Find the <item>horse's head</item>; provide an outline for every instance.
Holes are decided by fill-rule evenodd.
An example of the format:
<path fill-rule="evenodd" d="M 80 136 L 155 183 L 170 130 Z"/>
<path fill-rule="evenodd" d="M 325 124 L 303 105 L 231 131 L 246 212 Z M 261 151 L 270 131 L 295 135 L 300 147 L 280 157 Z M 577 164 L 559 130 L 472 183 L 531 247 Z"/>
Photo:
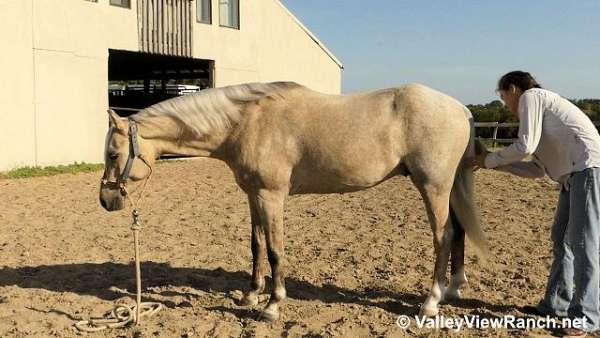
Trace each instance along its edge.
<path fill-rule="evenodd" d="M 137 124 L 132 120 L 120 117 L 113 111 L 109 109 L 109 129 L 106 137 L 105 154 L 105 170 L 101 181 L 99 199 L 102 206 L 108 211 L 114 211 L 124 209 L 124 200 L 128 193 L 127 186 L 127 181 L 138 181 L 149 177 L 152 171 L 152 167 L 154 163 L 155 155 L 153 149 L 148 142 L 139 136 L 137 132 Z"/>

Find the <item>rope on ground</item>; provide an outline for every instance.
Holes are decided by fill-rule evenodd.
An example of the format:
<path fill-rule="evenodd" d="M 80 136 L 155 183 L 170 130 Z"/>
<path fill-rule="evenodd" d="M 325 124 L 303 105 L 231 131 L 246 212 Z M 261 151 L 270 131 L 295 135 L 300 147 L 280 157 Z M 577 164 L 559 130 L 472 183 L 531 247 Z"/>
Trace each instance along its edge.
<path fill-rule="evenodd" d="M 88 332 L 95 332 L 107 329 L 118 328 L 124 327 L 131 323 L 140 324 L 138 318 L 144 317 L 150 317 L 162 309 L 162 304 L 158 303 L 145 302 L 139 307 L 136 305 L 131 307 L 123 305 L 115 306 L 111 314 L 110 318 L 83 320 L 75 323 L 75 326 L 78 330 Z M 138 309 L 141 310 L 139 317 L 136 314 Z"/>
<path fill-rule="evenodd" d="M 133 221 L 131 227 L 133 232 L 135 252 L 136 295 L 136 305 L 132 306 L 118 305 L 114 307 L 108 318 L 92 319 L 80 321 L 74 324 L 77 329 L 84 332 L 95 332 L 115 328 L 121 328 L 133 323 L 136 325 L 140 325 L 142 317 L 151 317 L 163 308 L 162 303 L 152 302 L 141 302 L 141 270 L 139 244 L 139 233 L 142 228 L 140 223 L 138 210 L 135 202 L 130 197 L 126 190 L 126 196 L 134 208 L 132 214 Z M 151 174 L 144 183 L 138 202 L 140 201 L 142 195 Z"/>

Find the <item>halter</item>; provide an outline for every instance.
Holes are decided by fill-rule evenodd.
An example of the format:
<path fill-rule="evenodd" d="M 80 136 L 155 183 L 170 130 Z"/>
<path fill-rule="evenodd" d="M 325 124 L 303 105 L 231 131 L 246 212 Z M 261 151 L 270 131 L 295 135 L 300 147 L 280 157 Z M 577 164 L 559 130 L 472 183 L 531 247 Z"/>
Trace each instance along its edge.
<path fill-rule="evenodd" d="M 129 195 L 126 188 L 132 166 L 135 159 L 138 158 L 147 165 L 151 172 L 147 179 L 149 178 L 152 173 L 152 168 L 140 152 L 137 137 L 137 126 L 134 120 L 128 118 L 129 134 L 129 155 L 124 169 L 120 176 L 118 176 L 116 181 L 109 181 L 106 177 L 106 171 L 101 181 L 101 186 L 109 188 L 119 188 L 121 195 L 125 196 Z"/>

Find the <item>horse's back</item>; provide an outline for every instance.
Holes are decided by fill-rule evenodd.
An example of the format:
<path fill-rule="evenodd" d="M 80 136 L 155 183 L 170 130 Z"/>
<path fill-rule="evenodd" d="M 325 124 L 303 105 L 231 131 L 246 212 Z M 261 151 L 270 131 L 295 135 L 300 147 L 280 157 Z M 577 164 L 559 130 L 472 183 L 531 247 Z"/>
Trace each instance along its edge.
<path fill-rule="evenodd" d="M 296 88 L 298 94 L 288 106 L 289 108 L 285 113 L 294 124 L 300 127 L 299 131 L 305 142 L 312 142 L 333 147 L 351 148 L 355 151 L 343 152 L 368 158 L 374 142 L 386 147 L 390 153 L 405 154 L 425 146 L 432 147 L 423 140 L 439 143 L 442 147 L 457 136 L 459 143 L 467 142 L 470 132 L 469 119 L 471 115 L 467 108 L 457 100 L 445 94 L 420 84 L 409 84 L 402 86 L 374 91 L 343 95 L 331 95 L 319 93 L 303 87 Z M 461 139 L 462 134 L 467 135 Z"/>

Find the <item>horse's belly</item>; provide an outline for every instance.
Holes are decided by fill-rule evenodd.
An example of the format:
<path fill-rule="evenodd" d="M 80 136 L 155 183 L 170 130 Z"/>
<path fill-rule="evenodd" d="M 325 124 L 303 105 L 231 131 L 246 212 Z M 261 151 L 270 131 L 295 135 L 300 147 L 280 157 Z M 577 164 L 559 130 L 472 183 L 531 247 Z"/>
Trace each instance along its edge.
<path fill-rule="evenodd" d="M 317 193 L 321 194 L 330 193 L 343 193 L 363 190 L 374 186 L 384 181 L 389 178 L 400 174 L 406 175 L 405 165 L 393 165 L 381 163 L 370 163 L 369 165 L 359 168 L 350 168 L 347 170 L 340 169 L 311 167 L 297 168 L 292 172 L 290 194 L 302 194 Z"/>
<path fill-rule="evenodd" d="M 369 185 L 365 184 L 361 185 L 349 185 L 329 180 L 327 181 L 320 181 L 312 179 L 313 180 L 304 180 L 296 182 L 292 182 L 289 194 L 291 195 L 302 194 L 319 194 L 340 193 L 344 193 L 358 191 L 363 190 L 375 185 L 380 182 L 375 182 Z"/>

